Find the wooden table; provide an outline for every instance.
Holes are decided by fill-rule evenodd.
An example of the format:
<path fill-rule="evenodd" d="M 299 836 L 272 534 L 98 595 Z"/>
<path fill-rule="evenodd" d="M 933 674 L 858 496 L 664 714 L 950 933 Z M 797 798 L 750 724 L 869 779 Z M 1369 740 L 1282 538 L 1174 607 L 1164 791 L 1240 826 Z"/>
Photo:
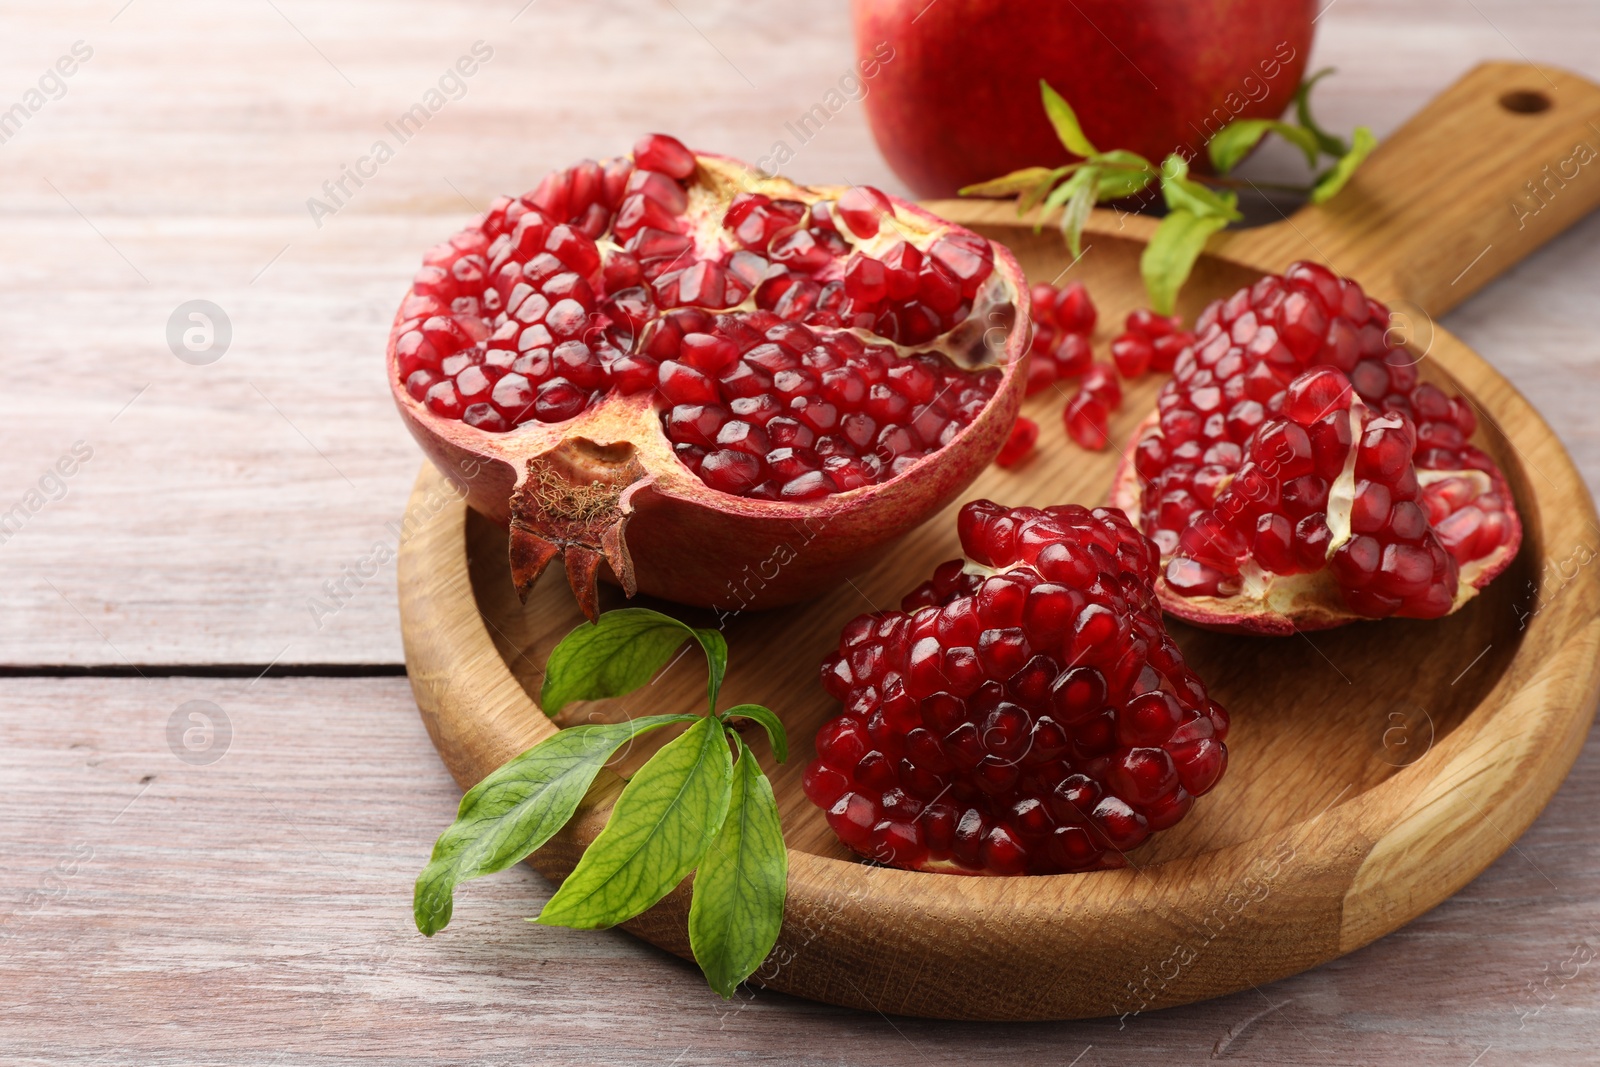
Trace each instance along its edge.
<path fill-rule="evenodd" d="M 550 891 L 529 869 L 470 884 L 449 933 L 429 942 L 410 925 L 410 882 L 459 795 L 429 746 L 402 676 L 392 567 L 328 594 L 391 536 L 419 462 L 376 370 L 393 303 L 422 250 L 497 192 L 524 187 L 551 165 L 624 150 L 641 129 L 670 128 L 697 145 L 753 159 L 850 64 L 847 5 L 738 4 L 727 0 L 575 5 L 546 0 L 471 3 L 103 0 L 8 10 L 0 111 L 67 55 L 73 69 L 0 147 L 0 332 L 8 347 L 0 409 L 0 515 L 22 503 L 26 521 L 0 544 L 0 982 L 0 1062 L 21 1064 L 646 1063 L 1188 1063 L 1592 1063 L 1600 1042 L 1600 934 L 1600 741 L 1592 741 L 1545 816 L 1488 871 L 1436 912 L 1336 963 L 1256 991 L 1127 1020 L 1000 1027 L 879 1017 L 756 992 L 725 1005 L 691 968 L 625 936 L 524 925 Z M 1316 64 L 1342 68 L 1319 92 L 1330 127 L 1371 123 L 1381 136 L 1480 57 L 1532 58 L 1600 77 L 1600 14 L 1588 0 L 1332 0 L 1320 21 Z M 1563 436 L 1594 486 L 1600 482 L 1593 288 L 1600 218 L 1591 218 L 1450 316 L 1446 324 L 1517 382 Z M 306 206 L 479 40 L 493 51 L 461 90 L 333 213 L 315 220 Z M 791 176 L 899 186 L 875 152 L 859 106 L 849 106 L 796 156 Z M 193 299 L 215 302 L 232 325 L 227 353 L 206 366 L 175 359 L 167 334 L 175 309 Z M 207 763 L 171 739 L 220 712 Z M 1281 152 L 1250 161 L 1257 174 L 1293 171 Z M 46 474 L 78 447 L 70 478 Z"/>

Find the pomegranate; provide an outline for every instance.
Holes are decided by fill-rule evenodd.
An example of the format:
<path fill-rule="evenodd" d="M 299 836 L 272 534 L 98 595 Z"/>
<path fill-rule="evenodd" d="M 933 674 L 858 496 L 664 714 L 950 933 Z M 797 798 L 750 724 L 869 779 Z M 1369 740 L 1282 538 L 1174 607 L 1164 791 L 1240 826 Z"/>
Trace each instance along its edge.
<path fill-rule="evenodd" d="M 1416 358 L 1389 333 L 1390 312 L 1353 282 L 1312 263 L 1299 263 L 1207 307 L 1195 323 L 1195 341 L 1183 351 L 1118 472 L 1111 496 L 1159 546 L 1165 567 L 1157 592 L 1166 611 L 1208 628 L 1276 634 L 1333 627 L 1361 618 L 1442 616 L 1457 610 L 1511 563 L 1521 542 L 1521 525 L 1507 481 L 1490 456 L 1469 442 L 1477 423 L 1471 405 L 1418 378 Z"/>
<path fill-rule="evenodd" d="M 1075 506 L 1009 509 L 982 499 L 961 509 L 958 530 L 967 560 L 951 560 L 904 599 L 901 611 L 858 616 L 844 628 L 837 652 L 822 665 L 823 684 L 845 709 L 820 729 L 802 788 L 845 844 L 862 855 L 902 868 L 975 874 L 1053 873 L 1125 866 L 1125 853 L 1181 819 L 1226 768 L 1228 716 L 1208 695 L 1166 632 L 1154 592 L 1159 553 L 1118 510 Z"/>
<path fill-rule="evenodd" d="M 1309 55 L 1318 4 L 1310 0 L 985 0 L 953 4 L 913 0 L 853 0 L 858 57 L 879 70 L 864 101 L 876 140 L 891 166 L 919 196 L 950 196 L 964 186 L 1031 165 L 1063 165 L 1070 161 L 1039 106 L 1039 82 L 1045 79 L 1073 105 L 1089 140 L 1102 149 L 1129 149 L 1153 161 L 1178 151 L 1204 166 L 1204 143 L 1222 127 L 1239 118 L 1277 118 L 1291 102 Z"/>
<path fill-rule="evenodd" d="M 670 136 L 649 135 L 625 158 L 584 162 L 552 174 L 524 197 L 506 197 L 426 256 L 394 320 L 387 353 L 391 387 L 408 427 L 440 470 L 468 472 L 470 506 L 509 527 L 513 579 L 524 597 L 550 561 L 563 556 L 569 581 L 586 615 L 596 615 L 596 577 L 611 577 L 625 590 L 715 608 L 763 608 L 812 596 L 947 503 L 996 455 L 1013 427 L 1028 342 L 1028 294 L 1008 251 L 875 189 L 804 188 L 725 158 L 694 154 Z"/>

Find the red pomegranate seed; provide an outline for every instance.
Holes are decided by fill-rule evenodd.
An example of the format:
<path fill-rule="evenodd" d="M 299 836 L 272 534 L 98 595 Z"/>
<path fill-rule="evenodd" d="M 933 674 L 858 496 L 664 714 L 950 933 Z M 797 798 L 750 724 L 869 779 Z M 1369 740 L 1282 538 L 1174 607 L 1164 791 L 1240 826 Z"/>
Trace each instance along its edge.
<path fill-rule="evenodd" d="M 841 194 L 837 203 L 837 214 L 856 237 L 866 239 L 877 235 L 884 220 L 893 220 L 894 208 L 886 195 L 871 186 L 853 186 Z"/>
<path fill-rule="evenodd" d="M 1097 310 L 1082 282 L 1073 282 L 1059 289 L 1055 297 L 1053 309 L 1054 321 L 1065 332 L 1086 335 L 1092 334 L 1097 320 Z"/>
<path fill-rule="evenodd" d="M 650 134 L 641 138 L 634 146 L 633 152 L 635 165 L 640 168 L 661 173 L 675 179 L 686 180 L 694 174 L 697 165 L 693 155 L 679 140 L 664 134 Z"/>
<path fill-rule="evenodd" d="M 1138 378 L 1150 370 L 1153 357 L 1153 349 L 1151 344 L 1145 337 L 1134 334 L 1124 334 L 1112 342 L 1111 351 L 1118 373 L 1125 378 Z"/>
<path fill-rule="evenodd" d="M 1038 425 L 1028 418 L 1019 416 L 1005 444 L 998 455 L 995 462 L 1003 468 L 1013 467 L 1032 451 L 1038 435 Z"/>
<path fill-rule="evenodd" d="M 1105 405 L 1086 389 L 1082 389 L 1068 403 L 1063 416 L 1068 435 L 1081 447 L 1095 451 L 1104 450 L 1109 440 L 1108 415 Z"/>

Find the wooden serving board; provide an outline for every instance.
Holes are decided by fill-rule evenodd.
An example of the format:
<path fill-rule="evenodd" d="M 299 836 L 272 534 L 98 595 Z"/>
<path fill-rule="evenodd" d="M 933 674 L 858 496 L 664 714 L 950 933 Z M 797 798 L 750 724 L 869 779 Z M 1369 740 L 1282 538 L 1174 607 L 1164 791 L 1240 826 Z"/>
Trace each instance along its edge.
<path fill-rule="evenodd" d="M 1349 952 L 1432 908 L 1486 868 L 1537 816 L 1572 764 L 1593 715 L 1600 677 L 1600 527 L 1580 475 L 1547 425 L 1494 369 L 1432 321 L 1600 202 L 1600 167 L 1568 162 L 1600 138 L 1600 88 L 1558 70 L 1494 63 L 1477 68 L 1388 140 L 1335 201 L 1265 227 L 1229 234 L 1200 262 L 1179 310 L 1189 319 L 1208 301 L 1302 257 L 1325 262 L 1407 315 L 1425 376 L 1471 397 L 1481 414 L 1481 442 L 1508 473 L 1527 532 L 1514 566 L 1456 616 L 1433 622 L 1394 620 L 1287 638 L 1247 638 L 1172 626 L 1189 662 L 1234 716 L 1229 773 L 1183 822 L 1133 853 L 1124 871 L 1004 879 L 914 873 L 871 866 L 847 853 L 799 788 L 817 727 L 838 710 L 817 681 L 818 665 L 848 618 L 892 605 L 941 561 L 958 555 L 954 505 L 906 538 L 884 564 L 806 605 L 727 621 L 731 660 L 723 702 L 765 702 L 785 719 L 793 755 L 778 767 L 761 736 L 747 738 L 774 780 L 791 857 L 784 933 L 756 982 L 801 996 L 888 1013 L 967 1019 L 1049 1019 L 1128 1014 L 1215 996 L 1289 975 Z M 541 667 L 554 644 L 581 620 L 565 582 L 548 575 L 523 606 L 510 587 L 505 532 L 470 512 L 430 467 L 417 480 L 398 571 L 406 655 L 415 696 L 440 755 L 462 787 L 571 722 L 699 708 L 705 688 L 698 662 L 688 657 L 629 699 L 571 709 L 554 723 L 535 705 Z M 1032 279 L 1085 279 L 1100 309 L 1099 351 L 1128 311 L 1144 302 L 1136 262 L 1154 221 L 1100 210 L 1090 223 L 1085 255 L 1070 268 L 1058 234 L 1018 223 L 1008 204 L 946 202 L 932 208 L 1013 247 Z M 1038 451 L 1017 470 L 988 469 L 965 496 L 1032 504 L 1104 501 L 1118 453 L 1088 454 L 1067 443 L 1059 416 L 1069 389 L 1032 397 L 1024 411 L 1042 425 Z M 601 827 L 624 779 L 650 752 L 641 746 L 600 776 L 573 824 L 529 861 L 551 880 L 563 878 Z M 688 883 L 625 928 L 686 958 Z M 1156 377 L 1134 384 L 1112 430 L 1121 442 L 1154 401 Z M 1524 199 L 1547 165 L 1556 176 L 1539 202 Z M 658 604 L 702 626 L 715 620 Z"/>

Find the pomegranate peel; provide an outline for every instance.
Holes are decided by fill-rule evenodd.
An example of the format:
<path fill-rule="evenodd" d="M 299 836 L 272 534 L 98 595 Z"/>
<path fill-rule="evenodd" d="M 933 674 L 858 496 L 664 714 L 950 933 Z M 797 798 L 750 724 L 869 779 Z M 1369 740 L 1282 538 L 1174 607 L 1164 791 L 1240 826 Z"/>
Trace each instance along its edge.
<path fill-rule="evenodd" d="M 1111 498 L 1157 543 L 1164 561 L 1156 592 L 1166 612 L 1205 628 L 1278 635 L 1336 627 L 1365 617 L 1437 618 L 1457 610 L 1510 565 L 1521 544 L 1522 528 L 1507 481 L 1489 455 L 1469 442 L 1477 421 L 1468 403 L 1418 379 L 1414 359 L 1387 334 L 1388 312 L 1349 280 L 1302 262 L 1207 308 L 1151 413 L 1141 422 L 1114 478 Z"/>
<path fill-rule="evenodd" d="M 403 420 L 437 467 L 464 473 L 469 505 L 509 529 L 513 582 L 524 597 L 551 562 L 562 557 L 581 608 L 594 617 L 597 579 L 683 603 L 725 609 L 767 608 L 815 595 L 950 501 L 998 454 L 1013 427 L 1026 368 L 1028 295 L 1020 270 L 1006 249 L 875 190 L 798 186 L 722 157 L 697 154 L 689 174 L 677 141 L 652 134 L 635 151 L 672 171 L 648 171 L 623 158 L 560 170 L 523 198 L 503 198 L 448 243 L 430 251 L 394 321 L 388 351 L 389 376 Z"/>

